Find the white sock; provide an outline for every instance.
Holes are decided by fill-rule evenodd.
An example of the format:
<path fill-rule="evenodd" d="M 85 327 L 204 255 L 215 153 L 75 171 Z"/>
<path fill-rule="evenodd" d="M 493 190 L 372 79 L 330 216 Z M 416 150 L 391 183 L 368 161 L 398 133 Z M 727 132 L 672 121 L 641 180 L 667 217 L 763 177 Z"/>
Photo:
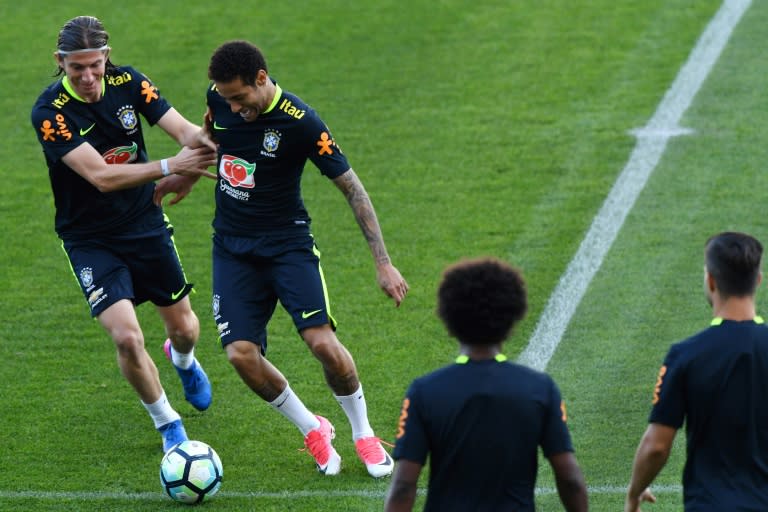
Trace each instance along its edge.
<path fill-rule="evenodd" d="M 149 404 L 141 402 L 154 422 L 155 428 L 157 428 L 177 420 L 180 419 L 180 415 L 174 410 L 167 399 L 165 392 L 163 391 L 162 395 L 156 402 Z"/>
<path fill-rule="evenodd" d="M 270 405 L 293 423 L 302 433 L 305 437 L 310 431 L 319 427 L 320 423 L 314 414 L 306 408 L 306 407 L 296 394 L 292 390 L 288 384 L 284 391 L 273 401 L 269 403 Z"/>
<path fill-rule="evenodd" d="M 350 422 L 352 429 L 352 436 L 354 441 L 364 437 L 372 437 L 374 434 L 369 422 L 367 415 L 367 407 L 361 384 L 357 391 L 351 395 L 347 396 L 334 396 L 346 414 Z"/>
<path fill-rule="evenodd" d="M 170 348 L 171 358 L 174 365 L 179 368 L 184 369 L 189 369 L 195 361 L 194 346 L 188 354 L 181 353 L 175 350 L 171 343 Z"/>

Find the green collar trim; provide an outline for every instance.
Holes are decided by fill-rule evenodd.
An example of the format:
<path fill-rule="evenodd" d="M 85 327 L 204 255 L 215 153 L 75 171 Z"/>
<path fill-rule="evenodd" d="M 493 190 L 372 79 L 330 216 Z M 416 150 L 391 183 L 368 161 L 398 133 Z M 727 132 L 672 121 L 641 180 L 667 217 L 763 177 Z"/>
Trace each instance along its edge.
<path fill-rule="evenodd" d="M 463 354 L 461 354 L 455 359 L 456 364 L 467 364 L 470 359 L 467 355 Z M 508 360 L 507 356 L 503 354 L 498 354 L 493 358 L 498 362 L 504 362 Z"/>
<path fill-rule="evenodd" d="M 77 94 L 72 86 L 69 82 L 67 76 L 62 77 L 62 84 L 66 91 L 75 99 L 81 102 L 88 103 Z M 103 76 L 101 80 L 102 90 L 102 96 L 104 95 L 106 90 L 105 85 L 105 80 Z"/>
<path fill-rule="evenodd" d="M 718 326 L 722 324 L 724 320 L 722 317 L 715 317 L 711 322 L 710 326 Z M 753 319 L 753 321 L 757 324 L 764 324 L 765 322 L 762 316 L 756 315 Z"/>
<path fill-rule="evenodd" d="M 276 91 L 275 89 L 275 94 L 272 102 L 269 106 L 262 114 L 266 114 L 270 112 L 275 108 L 278 103 L 283 91 L 279 84 L 275 83 Z"/>

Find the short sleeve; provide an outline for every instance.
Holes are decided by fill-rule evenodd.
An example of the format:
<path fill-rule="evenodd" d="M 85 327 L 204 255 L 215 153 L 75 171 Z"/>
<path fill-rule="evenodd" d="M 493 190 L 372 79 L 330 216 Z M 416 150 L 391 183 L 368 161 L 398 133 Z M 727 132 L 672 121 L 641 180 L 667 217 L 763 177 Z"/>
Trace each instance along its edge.
<path fill-rule="evenodd" d="M 151 79 L 139 71 L 129 66 L 125 68 L 131 74 L 138 103 L 137 108 L 151 126 L 155 125 L 166 112 L 171 109 L 171 105 L 162 95 Z"/>
<path fill-rule="evenodd" d="M 78 135 L 75 125 L 62 111 L 53 108 L 43 107 L 36 107 L 31 114 L 31 121 L 44 152 L 51 161 L 58 161 L 65 155 L 86 141 Z"/>
<path fill-rule="evenodd" d="M 351 168 L 345 156 L 336 142 L 331 132 L 322 120 L 316 114 L 308 117 L 305 128 L 305 133 L 310 145 L 309 150 L 309 158 L 312 162 L 321 172 L 324 175 L 333 180 Z"/>
<path fill-rule="evenodd" d="M 418 380 L 412 383 L 407 392 L 402 405 L 393 455 L 394 460 L 404 459 L 425 465 L 429 450 L 428 438 L 423 415 L 423 407 L 419 391 Z"/>
<path fill-rule="evenodd" d="M 544 423 L 545 427 L 542 435 L 541 444 L 543 453 L 547 457 L 560 453 L 569 452 L 573 452 L 573 448 L 571 439 L 567 424 L 567 415 L 564 401 L 562 399 L 561 394 L 557 386 L 553 380 L 549 377 L 549 399 L 546 405 L 545 414 L 546 415 Z"/>
<path fill-rule="evenodd" d="M 648 422 L 663 424 L 678 429 L 683 425 L 685 414 L 684 382 L 685 366 L 679 353 L 677 346 L 673 346 L 669 351 L 660 370 L 655 384 L 653 396 L 653 405 Z"/>

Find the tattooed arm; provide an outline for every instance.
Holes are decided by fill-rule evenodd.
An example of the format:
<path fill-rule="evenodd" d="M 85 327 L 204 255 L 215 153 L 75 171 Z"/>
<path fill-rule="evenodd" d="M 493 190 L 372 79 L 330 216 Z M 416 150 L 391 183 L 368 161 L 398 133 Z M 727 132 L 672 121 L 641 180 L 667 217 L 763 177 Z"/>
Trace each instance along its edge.
<path fill-rule="evenodd" d="M 395 301 L 396 306 L 400 305 L 408 290 L 408 284 L 391 262 L 384 242 L 380 226 L 372 203 L 362 183 L 352 168 L 333 180 L 335 184 L 342 192 L 346 198 L 369 246 L 375 262 L 377 271 L 377 281 L 384 292 Z"/>

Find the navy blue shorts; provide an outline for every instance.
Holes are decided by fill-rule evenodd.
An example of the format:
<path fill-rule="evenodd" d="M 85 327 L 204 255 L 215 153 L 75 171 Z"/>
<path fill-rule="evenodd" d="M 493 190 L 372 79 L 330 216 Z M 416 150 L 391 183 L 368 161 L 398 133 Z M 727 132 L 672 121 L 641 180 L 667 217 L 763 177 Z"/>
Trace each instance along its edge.
<path fill-rule="evenodd" d="M 330 307 L 320 261 L 320 254 L 310 234 L 291 236 L 267 236 L 248 238 L 216 234 L 213 238 L 213 313 L 223 347 L 234 341 L 245 340 L 261 345 L 264 354 L 267 348 L 267 325 L 275 310 L 278 300 L 291 317 L 298 331 L 314 326 L 329 324 L 334 330 L 336 324 L 330 313 Z"/>
<path fill-rule="evenodd" d="M 112 304 L 122 299 L 131 299 L 136 306 L 147 301 L 163 307 L 173 305 L 187 295 L 193 287 L 192 283 L 187 283 L 172 236 L 173 228 L 167 223 L 165 228 L 146 237 L 125 239 L 115 238 L 103 238 L 91 240 L 64 241 L 62 245 L 69 259 L 71 267 L 90 307 L 92 317 L 96 317 Z"/>

